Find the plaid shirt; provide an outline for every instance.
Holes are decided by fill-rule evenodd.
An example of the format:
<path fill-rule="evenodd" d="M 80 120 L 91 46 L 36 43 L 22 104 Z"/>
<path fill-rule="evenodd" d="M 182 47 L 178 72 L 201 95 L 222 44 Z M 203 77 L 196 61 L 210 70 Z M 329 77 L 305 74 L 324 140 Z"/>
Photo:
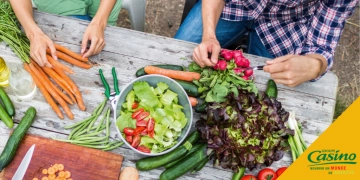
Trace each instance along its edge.
<path fill-rule="evenodd" d="M 332 67 L 334 52 L 345 24 L 345 20 L 352 14 L 359 0 L 224 0 L 226 4 L 221 15 L 221 19 L 232 21 L 254 20 L 256 31 L 265 47 L 273 56 L 277 57 L 289 54 L 298 54 L 302 55 L 315 53 L 324 56 L 328 62 L 328 66 L 326 72 Z"/>

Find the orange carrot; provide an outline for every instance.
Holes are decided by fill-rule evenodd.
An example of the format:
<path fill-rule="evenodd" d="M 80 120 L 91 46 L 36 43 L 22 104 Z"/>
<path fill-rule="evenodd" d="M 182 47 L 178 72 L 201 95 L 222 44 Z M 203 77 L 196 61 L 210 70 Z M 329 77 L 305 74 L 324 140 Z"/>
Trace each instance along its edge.
<path fill-rule="evenodd" d="M 74 74 L 74 71 L 70 68 L 63 64 L 58 61 L 57 61 L 54 59 L 49 55 L 48 54 L 50 53 L 47 51 L 51 51 L 48 49 L 46 50 L 48 53 L 46 56 L 47 56 L 47 60 L 49 61 L 52 66 L 58 66 L 63 70 L 71 74 Z"/>
<path fill-rule="evenodd" d="M 200 74 L 195 72 L 187 72 L 175 70 L 164 69 L 153 66 L 146 66 L 144 69 L 147 74 L 157 74 L 162 75 L 175 79 L 187 81 L 199 80 L 200 78 Z"/>
<path fill-rule="evenodd" d="M 64 165 L 62 164 L 58 164 L 58 170 L 63 171 L 64 169 Z"/>
<path fill-rule="evenodd" d="M 80 61 L 87 62 L 90 60 L 88 58 L 84 58 L 79 54 L 76 53 L 65 47 L 58 44 L 55 44 L 55 46 L 56 50 L 60 51 Z"/>
<path fill-rule="evenodd" d="M 57 101 L 64 110 L 67 115 L 70 119 L 73 119 L 74 117 L 67 104 L 56 92 L 47 82 L 43 80 L 44 78 L 41 74 L 35 67 L 31 62 L 29 65 L 29 66 L 31 70 L 44 84 L 44 85 L 53 98 Z M 43 69 L 46 68 L 48 67 L 43 67 Z M 48 173 L 50 174 L 49 171 Z M 49 69 L 51 69 L 50 67 Z"/>
<path fill-rule="evenodd" d="M 56 86 L 54 85 L 48 77 L 40 66 L 33 60 L 31 60 L 31 62 L 35 67 L 41 74 L 44 78 L 56 92 L 58 94 L 68 103 L 72 105 L 73 103 L 73 101 L 66 95 Z"/>
<path fill-rule="evenodd" d="M 72 57 L 65 54 L 59 51 L 56 52 L 57 57 L 69 63 L 82 68 L 86 69 L 90 69 L 92 66 L 91 64 L 82 62 L 77 60 Z"/>
<path fill-rule="evenodd" d="M 83 102 L 82 96 L 79 90 L 77 85 L 60 69 L 56 67 L 53 69 L 64 79 L 69 83 L 72 88 L 72 90 L 73 90 L 77 100 L 77 104 L 80 110 L 84 111 L 86 108 Z"/>
<path fill-rule="evenodd" d="M 29 72 L 33 79 L 35 83 L 44 96 L 44 97 L 55 112 L 58 116 L 61 119 L 65 118 L 64 117 L 58 106 L 57 106 L 55 102 L 49 93 L 46 89 L 45 86 L 47 86 L 43 84 L 44 82 L 45 81 L 40 81 L 33 71 L 31 69 L 27 63 L 24 63 L 24 69 Z M 39 78 L 41 78 L 40 76 Z"/>
<path fill-rule="evenodd" d="M 191 96 L 188 97 L 192 107 L 196 106 L 198 103 L 197 99 L 193 97 L 189 97 Z"/>

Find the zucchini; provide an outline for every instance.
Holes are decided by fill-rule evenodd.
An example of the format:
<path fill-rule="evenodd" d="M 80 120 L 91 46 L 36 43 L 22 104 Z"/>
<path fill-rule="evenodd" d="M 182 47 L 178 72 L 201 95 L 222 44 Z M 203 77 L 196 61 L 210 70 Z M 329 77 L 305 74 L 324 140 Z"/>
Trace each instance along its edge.
<path fill-rule="evenodd" d="M 0 87 L 0 98 L 4 105 L 4 109 L 5 108 L 7 112 L 10 117 L 15 115 L 15 110 L 14 106 L 12 102 L 6 93 L 3 89 L 3 88 Z"/>
<path fill-rule="evenodd" d="M 176 65 L 162 64 L 158 64 L 160 65 L 151 65 L 154 66 L 158 67 L 160 68 L 167 69 L 176 70 L 183 71 L 186 69 L 182 66 Z M 144 71 L 144 67 L 139 69 L 138 69 L 135 75 L 137 76 L 135 77 L 138 77 L 143 76 L 148 74 Z"/>
<path fill-rule="evenodd" d="M 200 134 L 196 129 L 195 131 L 194 131 L 189 135 L 188 136 L 184 141 L 184 142 L 188 142 L 192 144 L 193 145 L 199 140 L 201 135 Z"/>
<path fill-rule="evenodd" d="M 177 164 L 184 159 L 194 152 L 198 150 L 198 149 L 202 147 L 203 144 L 195 144 L 184 156 L 176 160 L 169 163 L 164 166 L 167 170 L 168 169 L 172 167 Z"/>
<path fill-rule="evenodd" d="M 276 82 L 275 84 L 274 80 L 270 79 L 269 80 L 267 84 L 267 87 L 266 92 L 267 96 L 277 98 L 277 96 L 278 92 Z"/>
<path fill-rule="evenodd" d="M 197 164 L 192 173 L 192 174 L 196 172 L 201 170 L 207 163 L 209 160 L 209 158 L 205 158 Z"/>
<path fill-rule="evenodd" d="M 170 168 L 165 170 L 160 176 L 160 180 L 173 180 L 185 174 L 189 171 L 195 168 L 197 164 L 203 160 L 205 158 L 207 158 L 204 151 L 205 150 L 207 145 L 205 144 L 203 144 L 198 150 L 191 154 L 186 158 L 182 161 L 176 165 Z"/>
<path fill-rule="evenodd" d="M 204 113 L 202 114 L 206 113 L 206 106 L 207 104 L 204 100 L 203 102 L 198 104 L 194 107 L 192 108 L 194 109 L 196 113 Z"/>
<path fill-rule="evenodd" d="M 194 97 L 199 97 L 201 95 L 198 91 L 198 85 L 197 87 L 194 83 L 180 80 L 174 80 L 177 82 L 181 85 L 187 94 L 188 95 Z"/>
<path fill-rule="evenodd" d="M 243 167 L 240 168 L 239 167 L 237 172 L 233 174 L 232 180 L 239 180 L 243 177 L 245 172 L 245 168 Z"/>
<path fill-rule="evenodd" d="M 176 148 L 172 151 L 166 154 L 159 156 L 153 157 L 149 157 L 141 159 L 136 162 L 136 168 L 141 171 L 146 171 L 158 168 L 183 156 L 192 148 L 192 146 L 190 142 L 185 142 L 184 144 Z"/>
<path fill-rule="evenodd" d="M 13 121 L 6 111 L 0 103 L 0 120 L 2 120 L 7 127 L 12 128 L 13 126 Z"/>
<path fill-rule="evenodd" d="M 0 156 L 0 171 L 2 171 L 12 160 L 21 141 L 31 125 L 35 118 L 36 114 L 36 109 L 33 107 L 29 107 L 24 116 L 18 125 L 10 136 L 1 155 Z"/>

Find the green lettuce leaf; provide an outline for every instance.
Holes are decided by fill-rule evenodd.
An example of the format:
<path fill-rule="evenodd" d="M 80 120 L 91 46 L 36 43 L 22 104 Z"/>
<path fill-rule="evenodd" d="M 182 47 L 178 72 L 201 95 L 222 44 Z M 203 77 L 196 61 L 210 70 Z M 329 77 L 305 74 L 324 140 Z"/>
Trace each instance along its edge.
<path fill-rule="evenodd" d="M 122 132 L 124 128 L 128 127 L 131 128 L 136 128 L 136 122 L 133 118 L 132 120 L 132 113 L 130 112 L 126 112 L 126 113 L 122 111 L 121 110 L 120 115 L 117 119 L 116 124 L 120 131 Z"/>

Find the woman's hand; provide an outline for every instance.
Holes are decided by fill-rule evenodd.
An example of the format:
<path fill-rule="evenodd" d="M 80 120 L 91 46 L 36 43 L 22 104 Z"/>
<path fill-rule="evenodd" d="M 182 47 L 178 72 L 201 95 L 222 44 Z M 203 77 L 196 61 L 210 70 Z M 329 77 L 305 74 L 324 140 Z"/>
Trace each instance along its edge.
<path fill-rule="evenodd" d="M 46 55 L 46 50 L 48 47 L 51 51 L 51 56 L 56 60 L 57 60 L 56 51 L 53 41 L 46 35 L 41 31 L 38 31 L 29 36 L 30 44 L 30 54 L 31 58 L 37 62 L 39 66 L 44 67 L 42 66 L 51 67 L 53 66 L 48 62 Z"/>
<path fill-rule="evenodd" d="M 290 87 L 294 87 L 302 83 L 316 78 L 320 76 L 326 70 L 327 64 L 325 58 L 322 56 L 317 54 L 299 55 L 294 55 L 290 54 L 285 56 L 279 57 L 271 61 L 266 61 L 267 65 L 264 67 L 264 71 L 269 73 L 276 83 L 285 85 Z"/>
<path fill-rule="evenodd" d="M 104 47 L 105 46 L 104 33 L 105 27 L 103 27 L 97 23 L 93 22 L 91 22 L 88 26 L 83 36 L 83 38 L 81 48 L 81 53 L 85 58 L 95 54 L 99 54 Z M 88 41 L 91 41 L 90 49 L 86 50 Z"/>

